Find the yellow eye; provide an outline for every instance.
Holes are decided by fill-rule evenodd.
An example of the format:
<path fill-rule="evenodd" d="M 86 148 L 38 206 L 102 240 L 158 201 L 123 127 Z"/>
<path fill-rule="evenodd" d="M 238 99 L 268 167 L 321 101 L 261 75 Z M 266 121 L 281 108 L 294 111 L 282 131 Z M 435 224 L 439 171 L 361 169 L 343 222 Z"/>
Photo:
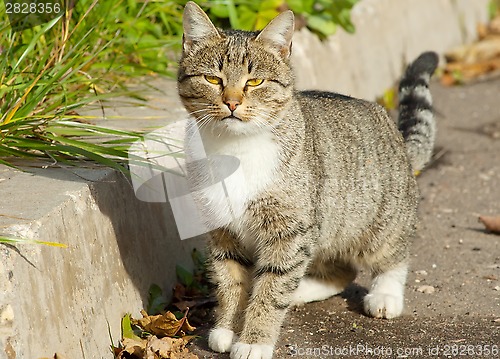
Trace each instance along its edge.
<path fill-rule="evenodd" d="M 222 83 L 222 79 L 216 76 L 206 75 L 204 77 L 206 81 L 212 84 L 217 85 L 221 84 Z"/>
<path fill-rule="evenodd" d="M 246 85 L 249 86 L 257 86 L 261 85 L 264 81 L 263 79 L 250 79 L 246 81 Z"/>

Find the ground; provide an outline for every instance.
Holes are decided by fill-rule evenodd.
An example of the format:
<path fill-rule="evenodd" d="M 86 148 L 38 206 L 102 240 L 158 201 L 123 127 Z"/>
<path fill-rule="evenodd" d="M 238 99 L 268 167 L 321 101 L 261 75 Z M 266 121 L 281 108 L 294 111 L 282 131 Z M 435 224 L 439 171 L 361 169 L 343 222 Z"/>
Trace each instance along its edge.
<path fill-rule="evenodd" d="M 367 275 L 363 272 L 343 294 L 322 302 L 309 304 L 290 310 L 276 347 L 275 358 L 288 358 L 292 356 L 307 358 L 325 358 L 337 356 L 349 358 L 394 357 L 500 357 L 500 235 L 487 233 L 478 221 L 478 215 L 500 215 L 500 78 L 488 80 L 464 86 L 444 87 L 436 82 L 431 85 L 437 115 L 438 135 L 436 146 L 436 161 L 418 177 L 421 192 L 420 223 L 417 236 L 412 247 L 411 269 L 408 278 L 404 312 L 401 317 L 391 320 L 376 320 L 363 315 L 360 304 L 369 282 Z M 227 354 L 211 353 L 206 344 L 206 331 L 211 322 L 199 331 L 203 337 L 195 341 L 189 348 L 201 358 L 229 358 Z"/>

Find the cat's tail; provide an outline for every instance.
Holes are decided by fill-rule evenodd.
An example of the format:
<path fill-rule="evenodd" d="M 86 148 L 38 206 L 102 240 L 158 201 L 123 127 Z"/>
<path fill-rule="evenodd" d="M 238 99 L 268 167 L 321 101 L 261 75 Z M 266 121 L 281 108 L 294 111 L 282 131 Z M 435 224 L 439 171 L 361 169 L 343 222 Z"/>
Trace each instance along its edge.
<path fill-rule="evenodd" d="M 432 99 L 429 87 L 430 78 L 434 72 L 438 64 L 438 55 L 433 52 L 425 52 L 418 57 L 414 62 L 409 65 L 399 85 L 399 110 L 398 127 L 406 143 L 407 151 L 412 168 L 415 173 L 419 173 L 430 160 L 433 152 L 436 130 L 436 126 L 432 104 Z"/>

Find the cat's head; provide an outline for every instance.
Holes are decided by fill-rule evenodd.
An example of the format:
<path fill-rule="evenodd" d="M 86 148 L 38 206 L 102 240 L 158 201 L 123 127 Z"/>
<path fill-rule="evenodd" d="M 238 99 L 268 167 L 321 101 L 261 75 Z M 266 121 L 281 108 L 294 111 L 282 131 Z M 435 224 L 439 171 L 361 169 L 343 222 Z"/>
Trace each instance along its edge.
<path fill-rule="evenodd" d="M 192 2 L 188 2 L 185 7 L 183 17 L 184 36 L 182 57 L 180 61 L 178 80 L 178 88 L 181 99 L 188 112 L 197 120 L 199 126 L 236 134 L 250 134 L 274 128 L 290 103 L 293 95 L 293 76 L 289 61 L 294 24 L 294 17 L 291 11 L 282 12 L 260 32 L 226 31 L 216 29 L 208 17 L 199 6 Z"/>

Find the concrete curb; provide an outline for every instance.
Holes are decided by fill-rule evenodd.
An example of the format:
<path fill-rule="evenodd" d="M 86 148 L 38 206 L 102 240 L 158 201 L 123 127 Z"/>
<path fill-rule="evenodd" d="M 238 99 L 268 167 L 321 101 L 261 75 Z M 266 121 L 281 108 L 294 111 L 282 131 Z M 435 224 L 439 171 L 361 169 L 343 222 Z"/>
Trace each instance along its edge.
<path fill-rule="evenodd" d="M 112 339 L 115 345 L 120 337 L 120 318 L 127 312 L 132 312 L 137 318 L 139 310 L 147 304 L 148 289 L 152 282 L 169 289 L 175 281 L 175 265 L 180 264 L 187 268 L 191 267 L 190 252 L 196 241 L 180 241 L 167 203 L 147 203 L 138 201 L 128 181 L 121 175 L 108 170 L 92 170 L 76 171 L 77 176 L 60 169 L 34 170 L 34 175 L 2 169 L 2 199 L 0 209 L 2 215 L 7 213 L 10 217 L 0 217 L 0 226 L 22 236 L 67 244 L 69 248 L 59 248 L 36 245 L 18 245 L 16 249 L 0 246 L 0 322 L 1 358 L 29 358 L 52 357 L 55 351 L 69 358 L 107 358 Z"/>
<path fill-rule="evenodd" d="M 63 249 L 34 245 L 0 246 L 0 359 L 51 357 L 56 351 L 70 358 L 109 358 L 110 332 L 115 344 L 120 335 L 120 317 L 130 310 L 136 315 L 145 304 L 149 284 L 156 283 L 167 289 L 175 282 L 175 264 L 190 265 L 189 252 L 199 241 L 180 241 L 168 204 L 139 202 L 135 197 L 129 182 L 120 175 L 108 170 L 77 170 L 75 175 L 63 169 L 31 169 L 33 174 L 21 173 L 0 166 L 0 231 L 68 244 L 68 249 Z M 331 90 L 358 97 L 373 99 L 398 79 L 404 64 L 426 49 L 441 53 L 451 47 L 474 39 L 476 24 L 487 20 L 486 0 L 364 0 L 352 11 L 357 34 L 349 35 L 341 30 L 324 44 L 305 29 L 297 33 L 294 42 L 293 60 L 296 70 L 298 87 Z M 160 118 L 154 125 L 162 125 L 186 115 L 177 99 L 174 81 L 162 79 L 155 85 L 164 90 L 151 94 L 151 102 L 156 108 L 127 108 L 122 105 L 110 106 L 108 114 L 118 113 L 138 118 L 154 115 Z M 138 122 L 130 123 L 111 122 L 120 127 L 136 126 Z M 142 127 L 152 122 L 140 121 Z"/>

